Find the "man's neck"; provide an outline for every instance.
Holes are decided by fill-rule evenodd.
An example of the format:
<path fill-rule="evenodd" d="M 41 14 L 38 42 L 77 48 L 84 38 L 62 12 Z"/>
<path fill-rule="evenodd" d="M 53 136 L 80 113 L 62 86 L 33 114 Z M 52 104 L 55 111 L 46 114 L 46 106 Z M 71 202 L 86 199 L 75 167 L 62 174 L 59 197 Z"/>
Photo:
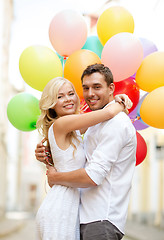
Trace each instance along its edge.
<path fill-rule="evenodd" d="M 110 97 L 109 102 L 102 107 L 102 109 L 106 106 L 114 101 L 114 97 L 112 97 L 114 96 Z"/>
<path fill-rule="evenodd" d="M 109 102 L 108 103 L 112 102 L 114 100 L 114 96 L 113 95 L 109 97 Z"/>

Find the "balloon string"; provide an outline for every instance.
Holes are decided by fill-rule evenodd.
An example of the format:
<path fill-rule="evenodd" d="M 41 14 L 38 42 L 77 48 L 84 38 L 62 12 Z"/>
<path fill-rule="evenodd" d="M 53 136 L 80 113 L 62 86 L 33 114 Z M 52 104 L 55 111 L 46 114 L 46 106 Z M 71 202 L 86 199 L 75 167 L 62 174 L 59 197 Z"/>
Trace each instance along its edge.
<path fill-rule="evenodd" d="M 133 123 L 137 120 L 141 119 L 140 115 L 139 117 L 138 115 L 135 119 L 131 119 L 132 123 Z"/>
<path fill-rule="evenodd" d="M 83 106 L 79 109 L 82 110 L 87 107 L 88 109 L 88 105 L 86 104 L 87 103 L 83 104 Z"/>
<path fill-rule="evenodd" d="M 68 59 L 67 58 L 66 56 L 63 56 L 63 66 L 62 65 L 63 69 L 63 73 L 64 71 L 65 62 L 64 61 Z"/>
<path fill-rule="evenodd" d="M 89 107 L 86 103 L 84 104 L 80 107 L 80 112 L 82 113 L 86 111 Z"/>
<path fill-rule="evenodd" d="M 85 111 L 90 107 L 87 106 L 82 110 Z"/>

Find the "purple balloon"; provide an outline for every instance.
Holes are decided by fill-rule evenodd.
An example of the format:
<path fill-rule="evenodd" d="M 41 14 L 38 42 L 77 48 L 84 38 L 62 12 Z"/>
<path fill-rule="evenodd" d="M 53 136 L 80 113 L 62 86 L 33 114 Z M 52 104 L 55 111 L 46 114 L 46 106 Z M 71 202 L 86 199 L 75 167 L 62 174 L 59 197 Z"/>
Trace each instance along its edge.
<path fill-rule="evenodd" d="M 144 123 L 140 121 L 141 120 L 136 118 L 140 116 L 137 116 L 137 105 L 136 108 L 130 113 L 129 113 L 128 117 L 129 116 L 136 130 L 142 130 L 148 127 L 150 126 L 144 124 Z"/>
<path fill-rule="evenodd" d="M 151 41 L 147 39 L 143 38 L 139 38 L 139 39 L 141 42 L 143 48 L 144 58 L 150 54 L 156 51 L 158 51 L 158 50 L 155 44 Z"/>
<path fill-rule="evenodd" d="M 129 119 L 135 119 L 137 116 L 137 106 L 133 109 L 134 110 L 127 115 L 131 118 Z"/>
<path fill-rule="evenodd" d="M 139 120 L 135 120 L 137 121 L 133 122 L 133 124 L 136 130 L 142 130 L 148 128 L 149 126 L 144 124 Z"/>
<path fill-rule="evenodd" d="M 144 56 L 143 59 L 150 54 L 156 51 L 158 51 L 158 50 L 155 44 L 151 41 L 147 39 L 143 38 L 139 38 L 139 39 L 141 43 L 143 48 L 143 52 Z M 134 79 L 136 75 L 136 74 L 135 72 L 132 76 Z"/>

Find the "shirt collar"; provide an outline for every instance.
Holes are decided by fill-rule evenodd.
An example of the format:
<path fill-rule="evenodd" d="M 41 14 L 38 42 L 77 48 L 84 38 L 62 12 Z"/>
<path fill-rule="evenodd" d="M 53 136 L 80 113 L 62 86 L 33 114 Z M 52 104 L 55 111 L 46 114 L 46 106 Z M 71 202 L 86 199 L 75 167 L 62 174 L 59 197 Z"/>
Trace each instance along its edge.
<path fill-rule="evenodd" d="M 111 104 L 115 103 L 115 100 L 113 100 L 106 105 L 103 107 L 105 108 Z"/>

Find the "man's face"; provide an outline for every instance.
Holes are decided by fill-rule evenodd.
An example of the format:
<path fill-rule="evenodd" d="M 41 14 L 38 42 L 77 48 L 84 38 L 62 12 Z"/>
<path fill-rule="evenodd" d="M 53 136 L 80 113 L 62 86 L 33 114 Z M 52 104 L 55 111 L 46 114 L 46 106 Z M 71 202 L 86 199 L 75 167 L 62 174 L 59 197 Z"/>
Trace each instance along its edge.
<path fill-rule="evenodd" d="M 108 86 L 104 79 L 104 76 L 98 72 L 95 72 L 88 76 L 84 76 L 82 85 L 83 89 L 83 95 L 86 102 L 91 110 L 97 110 L 102 108 L 111 101 L 113 100 L 114 84 L 112 83 Z"/>

